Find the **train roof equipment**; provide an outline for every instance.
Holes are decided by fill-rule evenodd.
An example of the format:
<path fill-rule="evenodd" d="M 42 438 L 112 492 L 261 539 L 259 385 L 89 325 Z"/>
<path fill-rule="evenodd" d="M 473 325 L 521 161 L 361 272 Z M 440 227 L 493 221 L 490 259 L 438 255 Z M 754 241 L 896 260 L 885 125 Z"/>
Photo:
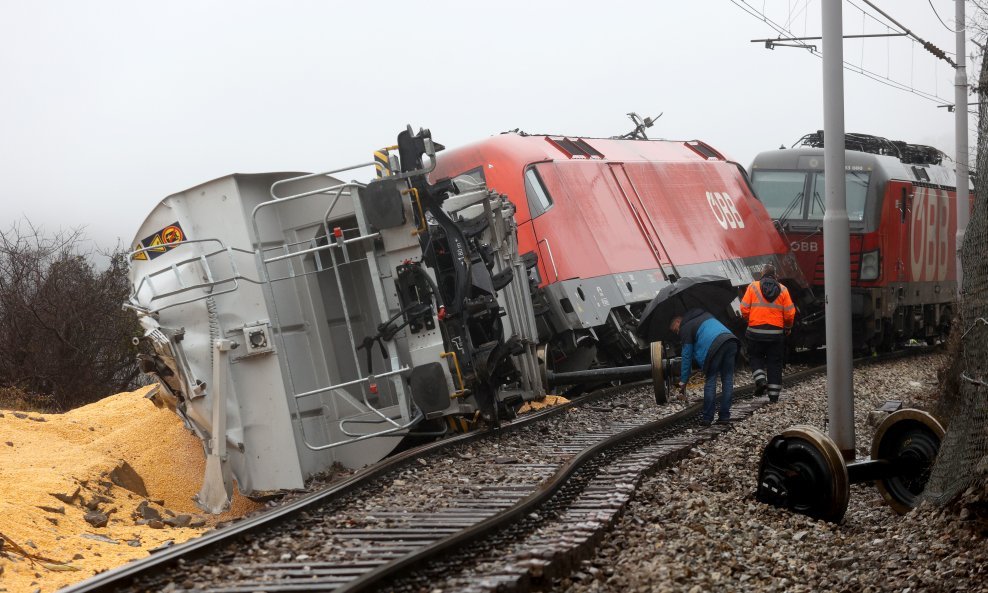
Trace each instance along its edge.
<path fill-rule="evenodd" d="M 946 155 L 938 149 L 931 146 L 907 143 L 903 141 L 891 140 L 878 136 L 859 133 L 845 133 L 845 150 L 850 150 L 880 155 L 892 156 L 907 164 L 934 165 L 940 165 Z M 793 146 L 802 146 L 814 148 L 824 148 L 824 134 L 822 130 L 803 135 Z"/>

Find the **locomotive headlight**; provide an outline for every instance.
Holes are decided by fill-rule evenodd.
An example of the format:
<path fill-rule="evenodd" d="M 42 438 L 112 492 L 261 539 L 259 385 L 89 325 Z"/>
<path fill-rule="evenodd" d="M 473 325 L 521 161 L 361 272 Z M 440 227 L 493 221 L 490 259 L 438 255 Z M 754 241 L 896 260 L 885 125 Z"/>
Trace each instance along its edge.
<path fill-rule="evenodd" d="M 862 254 L 859 275 L 860 280 L 867 281 L 878 280 L 880 269 L 880 250 L 875 250 Z"/>

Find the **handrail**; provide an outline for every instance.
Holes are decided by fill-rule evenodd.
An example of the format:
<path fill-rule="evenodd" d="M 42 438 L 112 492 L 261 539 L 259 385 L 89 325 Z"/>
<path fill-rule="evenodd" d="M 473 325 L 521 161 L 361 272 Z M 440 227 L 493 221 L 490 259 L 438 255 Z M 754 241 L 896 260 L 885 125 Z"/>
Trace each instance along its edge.
<path fill-rule="evenodd" d="M 555 277 L 553 281 L 558 281 L 559 277 L 558 270 L 555 263 L 550 244 L 549 243 L 548 238 L 542 238 L 537 242 L 538 244 L 545 243 L 548 251 L 550 261 Z"/>
<path fill-rule="evenodd" d="M 468 391 L 465 387 L 460 365 L 459 364 L 457 354 L 454 352 L 444 352 L 440 354 L 440 358 L 452 358 L 459 385 L 459 389 L 451 395 L 455 398 L 465 395 Z"/>
<path fill-rule="evenodd" d="M 356 371 L 360 373 L 361 365 L 357 349 L 346 296 L 344 292 L 340 265 L 351 263 L 345 246 L 379 238 L 381 234 L 367 231 L 356 237 L 331 241 L 334 234 L 330 224 L 330 216 L 343 195 L 356 201 L 356 192 L 367 186 L 357 182 L 340 183 L 328 187 L 283 197 L 277 197 L 276 188 L 282 184 L 364 166 L 358 166 L 282 180 L 272 185 L 271 194 L 274 199 L 256 204 L 251 213 L 251 222 L 254 236 L 256 264 L 269 293 L 274 294 L 273 283 L 309 273 L 297 274 L 293 264 L 288 277 L 273 278 L 268 265 L 321 252 L 329 252 L 331 266 L 324 268 L 317 263 L 318 272 L 332 268 L 336 280 L 337 290 Z M 259 220 L 260 213 L 267 208 L 275 207 L 318 194 L 326 196 L 330 200 L 321 225 L 327 240 L 326 244 L 290 252 L 291 246 L 282 242 L 286 253 L 268 256 L 264 247 Z M 334 442 L 319 444 L 311 442 L 306 432 L 304 422 L 299 425 L 301 440 L 308 449 L 318 451 L 346 445 L 377 436 L 384 436 L 410 429 L 424 417 L 419 413 L 401 417 L 410 418 L 406 423 L 397 422 L 368 401 L 367 390 L 362 388 L 360 398 L 345 391 L 347 387 L 367 384 L 377 378 L 386 378 L 407 373 L 410 369 L 406 366 L 377 375 L 372 375 L 299 393 L 295 392 L 290 360 L 284 359 L 293 410 L 296 415 L 301 416 L 300 399 L 329 393 L 349 404 L 360 413 L 371 413 L 375 418 L 375 423 L 390 424 L 389 428 L 369 434 L 354 433 L 348 430 L 348 426 L 358 421 L 351 416 L 338 421 L 340 431 L 349 438 Z M 275 301 L 271 298 L 272 324 L 283 351 L 287 352 Z M 338 260 L 334 247 L 342 250 L 344 262 Z M 301 246 L 301 242 L 292 245 Z"/>
<path fill-rule="evenodd" d="M 339 243 L 328 243 L 328 244 L 300 251 L 294 252 L 284 255 L 262 260 L 265 264 L 272 263 L 325 250 L 334 247 L 339 247 Z M 367 235 L 363 235 L 349 239 L 345 239 L 341 243 L 345 245 L 370 239 L 375 239 L 380 237 L 380 233 L 372 233 Z"/>
<path fill-rule="evenodd" d="M 271 198 L 276 201 L 307 196 L 325 192 L 336 187 L 334 186 L 301 194 L 289 196 L 280 197 L 276 194 L 275 190 L 278 186 L 289 183 L 319 177 L 327 176 L 333 174 L 362 168 L 375 165 L 374 161 L 318 173 L 314 173 L 280 180 L 273 183 L 270 189 Z"/>
<path fill-rule="evenodd" d="M 226 247 L 221 240 L 213 238 L 201 239 L 185 240 L 167 244 L 170 249 L 184 244 L 205 243 L 217 243 L 220 247 L 214 251 L 204 253 L 175 262 L 169 266 L 145 275 L 133 289 L 130 296 L 130 302 L 140 307 L 139 295 L 146 287 L 150 292 L 149 305 L 157 300 L 181 294 L 198 289 L 209 289 L 223 284 L 234 283 L 231 288 L 218 291 L 211 291 L 204 295 L 171 303 L 152 310 L 157 312 L 173 307 L 198 301 L 210 296 L 215 296 L 236 291 L 241 280 L 260 285 L 260 280 L 253 279 L 240 273 L 234 258 L 234 251 L 247 255 L 253 255 L 251 252 L 233 247 Z M 208 259 L 226 252 L 233 275 L 226 278 L 216 279 L 209 264 Z M 179 268 L 195 262 L 199 264 L 207 278 L 205 282 L 186 285 L 180 275 Z M 154 279 L 167 273 L 173 273 L 179 286 L 177 289 L 161 293 L 156 292 L 153 282 Z M 160 248 L 160 246 L 137 249 L 128 254 L 128 258 Z"/>
<path fill-rule="evenodd" d="M 418 189 L 413 187 L 401 192 L 403 194 L 411 194 L 416 204 L 418 210 L 420 222 L 420 226 L 412 231 L 412 235 L 419 235 L 427 230 L 427 222 L 424 214 Z"/>

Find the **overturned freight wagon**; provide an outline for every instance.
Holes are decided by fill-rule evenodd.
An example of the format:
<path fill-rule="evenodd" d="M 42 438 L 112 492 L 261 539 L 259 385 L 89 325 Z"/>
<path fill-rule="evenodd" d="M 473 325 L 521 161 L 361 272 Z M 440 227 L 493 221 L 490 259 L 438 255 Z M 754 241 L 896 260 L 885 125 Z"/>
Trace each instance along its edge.
<path fill-rule="evenodd" d="M 342 182 L 334 176 L 369 164 L 317 174 L 278 173 L 227 176 L 167 197 L 150 213 L 138 232 L 131 258 L 132 296 L 128 305 L 137 311 L 152 349 L 141 357 L 142 369 L 160 382 L 154 403 L 173 409 L 202 441 L 207 458 L 206 475 L 196 501 L 207 511 L 220 512 L 230 501 L 233 478 L 248 497 L 302 486 L 306 478 L 337 463 L 356 468 L 381 459 L 412 431 L 441 434 L 451 418 L 460 426 L 484 418 L 491 420 L 514 403 L 543 396 L 536 360 L 536 337 L 526 262 L 518 254 L 513 204 L 469 178 L 428 183 L 425 178 L 435 160 L 435 146 L 426 130 L 413 135 L 410 129 L 400 135 L 386 175 L 367 184 Z"/>

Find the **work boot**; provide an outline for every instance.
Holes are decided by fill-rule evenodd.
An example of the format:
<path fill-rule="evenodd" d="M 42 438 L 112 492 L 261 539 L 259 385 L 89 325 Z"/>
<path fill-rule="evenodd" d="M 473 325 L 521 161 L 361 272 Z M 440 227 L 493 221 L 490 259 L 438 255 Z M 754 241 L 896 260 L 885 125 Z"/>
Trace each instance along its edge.
<path fill-rule="evenodd" d="M 765 369 L 754 369 L 752 373 L 752 377 L 755 387 L 754 396 L 758 397 L 764 394 L 767 387 L 767 375 Z"/>
<path fill-rule="evenodd" d="M 759 378 L 755 383 L 754 397 L 758 397 L 764 394 L 767 388 L 767 380 L 763 378 Z"/>

